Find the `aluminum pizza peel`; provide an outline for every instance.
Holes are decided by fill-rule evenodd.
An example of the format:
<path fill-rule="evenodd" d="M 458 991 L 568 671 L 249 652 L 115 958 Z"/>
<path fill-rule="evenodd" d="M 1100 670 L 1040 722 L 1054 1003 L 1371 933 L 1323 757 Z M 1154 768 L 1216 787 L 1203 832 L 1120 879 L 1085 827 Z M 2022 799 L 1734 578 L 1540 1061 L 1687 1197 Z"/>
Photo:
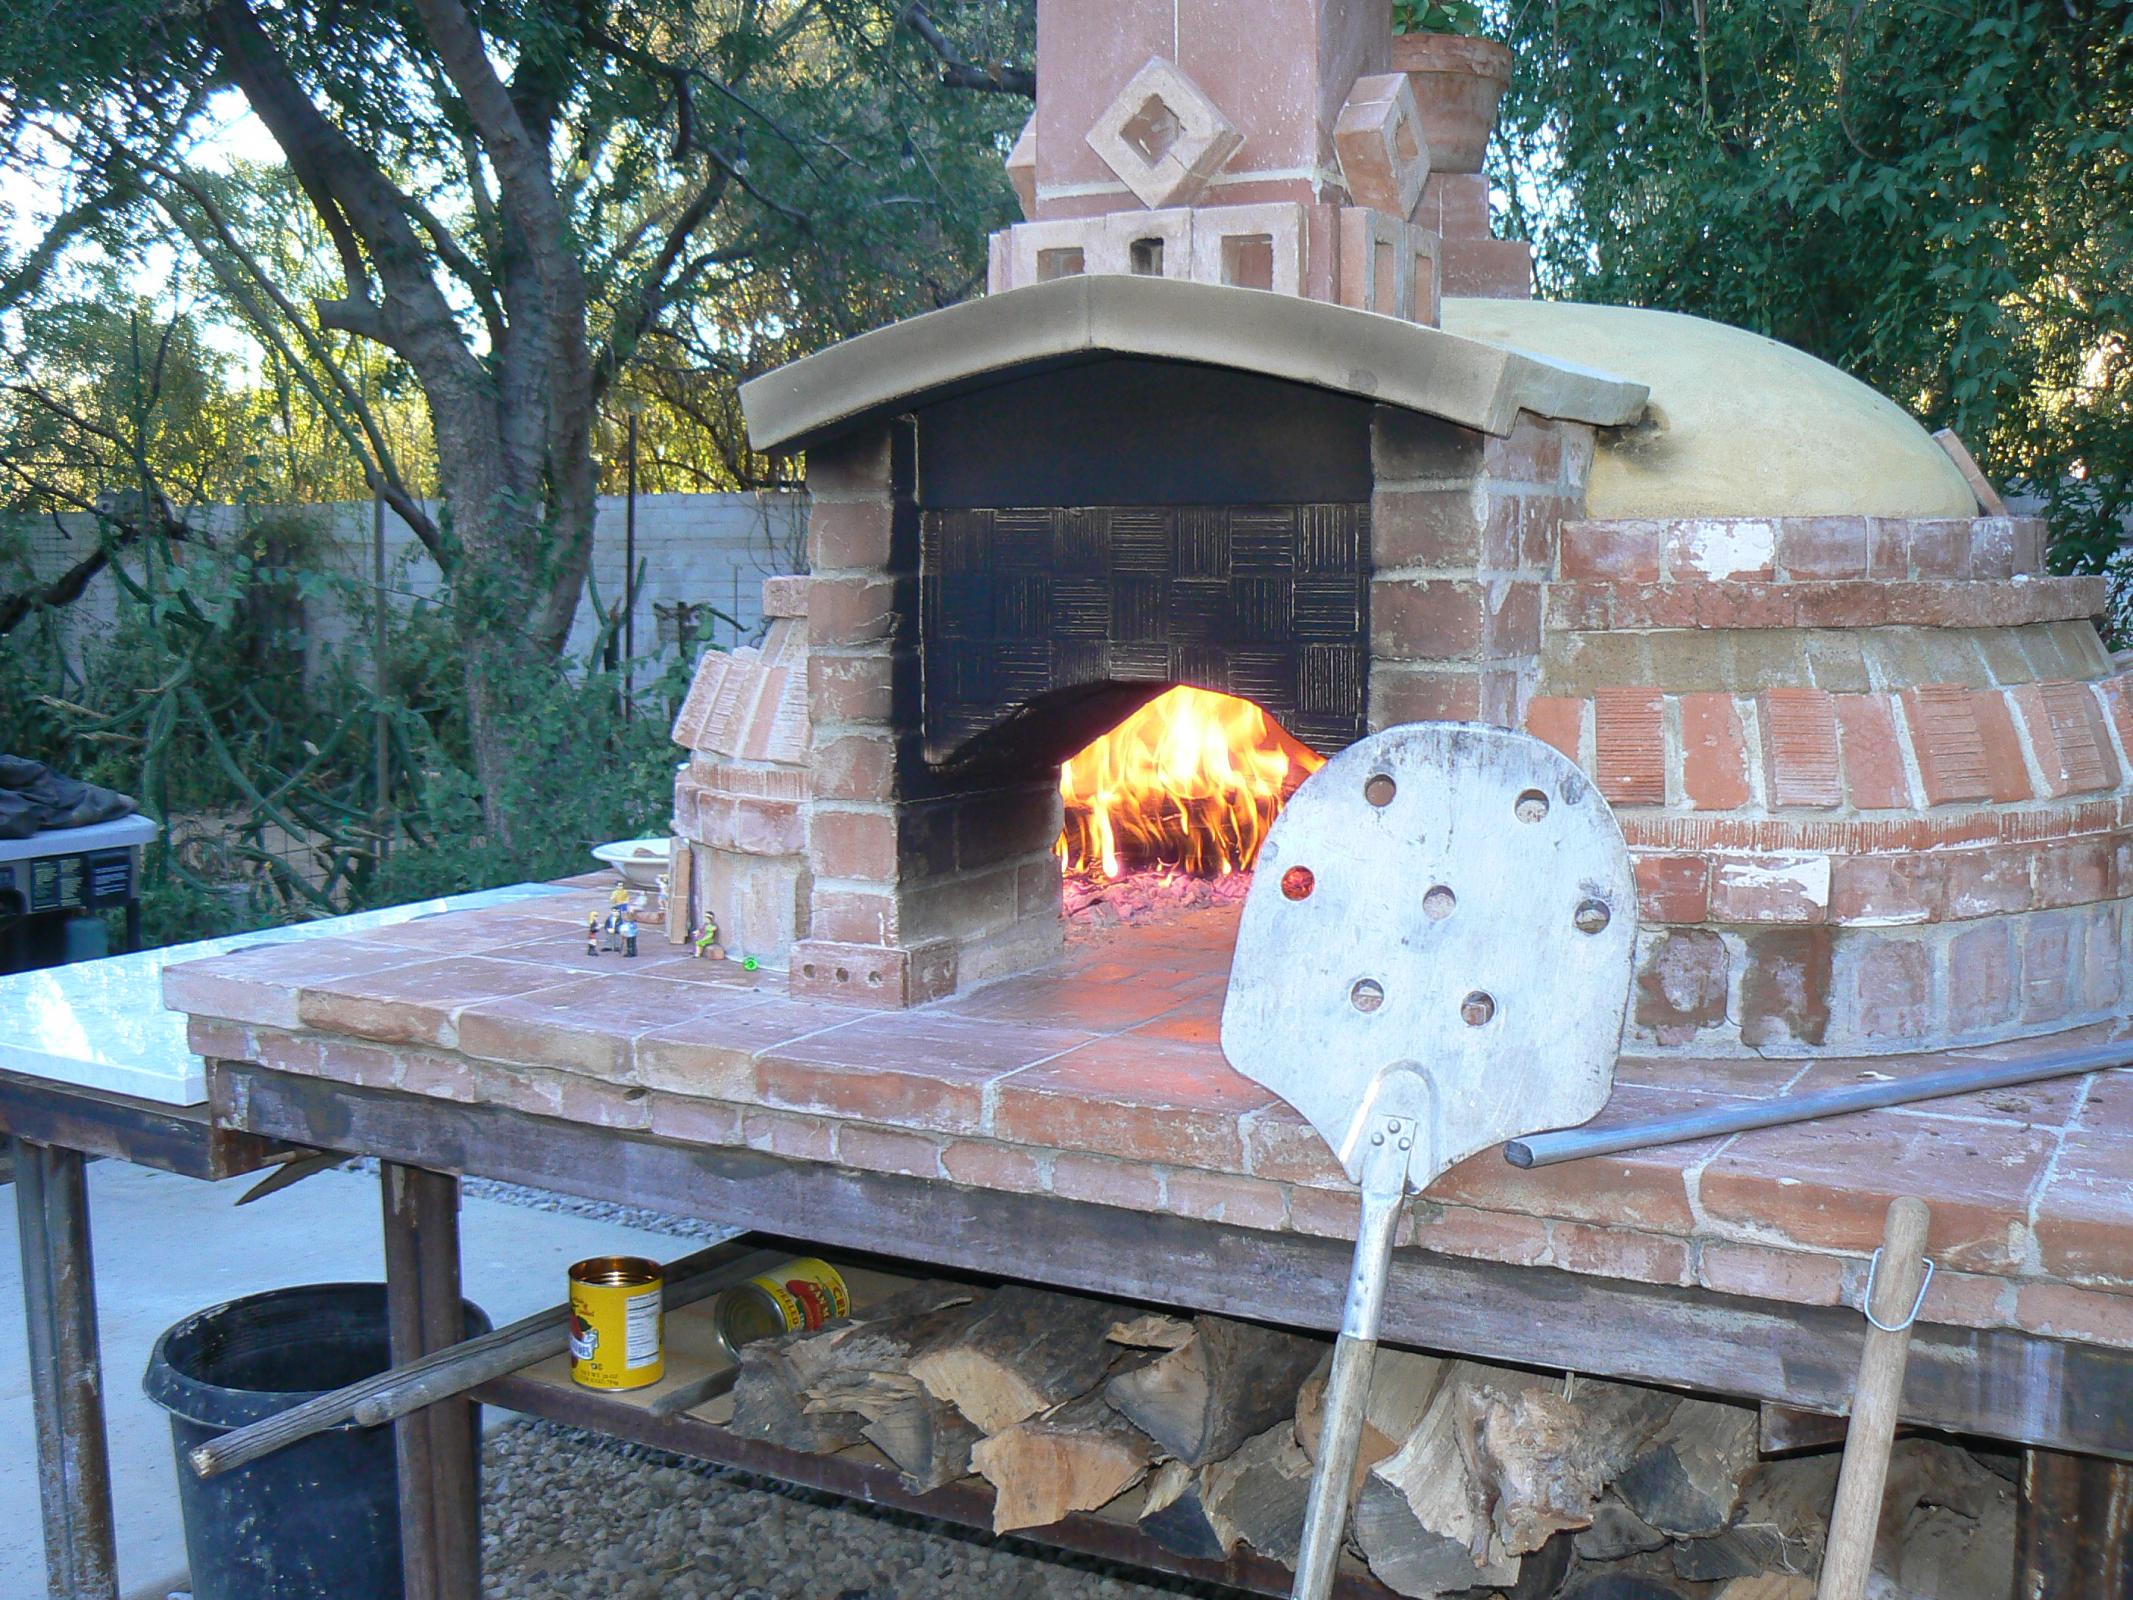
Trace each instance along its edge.
<path fill-rule="evenodd" d="M 1546 743 L 1522 733 L 1479 725 L 1432 723 L 1393 727 L 1341 751 L 1298 789 L 1267 836 L 1245 904 L 1223 1016 L 1222 1047 L 1235 1068 L 1289 1102 L 1325 1138 L 1362 1194 L 1361 1218 L 1293 1592 L 1297 1600 L 1324 1600 L 1335 1576 L 1396 1228 L 1407 1199 L 1465 1156 L 1515 1136 L 1589 1120 L 1608 1099 L 1632 975 L 1637 909 L 1631 866 L 1616 818 L 1579 768 Z"/>

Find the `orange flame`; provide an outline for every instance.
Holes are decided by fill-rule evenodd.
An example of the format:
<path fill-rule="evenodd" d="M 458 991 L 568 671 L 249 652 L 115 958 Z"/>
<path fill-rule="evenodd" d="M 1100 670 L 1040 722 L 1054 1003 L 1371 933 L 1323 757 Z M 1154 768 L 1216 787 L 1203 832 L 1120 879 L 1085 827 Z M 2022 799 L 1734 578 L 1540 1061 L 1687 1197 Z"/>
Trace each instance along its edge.
<path fill-rule="evenodd" d="M 1165 865 L 1216 878 L 1249 868 L 1288 794 L 1324 761 L 1247 700 L 1182 685 L 1164 693 L 1071 759 L 1060 771 L 1067 823 L 1057 848 L 1066 870 L 1114 879 L 1136 866 Z"/>

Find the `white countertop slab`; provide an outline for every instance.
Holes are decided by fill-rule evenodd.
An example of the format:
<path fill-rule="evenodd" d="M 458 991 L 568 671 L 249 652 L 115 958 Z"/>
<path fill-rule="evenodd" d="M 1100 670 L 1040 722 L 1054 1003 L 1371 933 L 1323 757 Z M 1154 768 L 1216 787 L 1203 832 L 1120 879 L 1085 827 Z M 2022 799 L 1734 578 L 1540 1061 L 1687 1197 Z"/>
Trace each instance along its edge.
<path fill-rule="evenodd" d="M 206 1100 L 204 1062 L 187 1047 L 187 1017 L 164 1008 L 160 992 L 164 967 L 233 951 L 389 926 L 444 912 L 488 907 L 560 892 L 551 884 L 520 884 L 0 977 L 0 1070 L 176 1105 L 194 1105 Z M 85 836 L 99 829 L 70 830 Z"/>

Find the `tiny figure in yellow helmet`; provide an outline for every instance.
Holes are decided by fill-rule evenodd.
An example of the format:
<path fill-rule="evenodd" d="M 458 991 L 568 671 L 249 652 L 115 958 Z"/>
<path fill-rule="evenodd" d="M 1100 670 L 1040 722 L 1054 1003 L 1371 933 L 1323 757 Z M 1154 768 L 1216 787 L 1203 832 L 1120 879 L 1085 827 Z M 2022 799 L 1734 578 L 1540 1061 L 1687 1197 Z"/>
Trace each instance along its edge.
<path fill-rule="evenodd" d="M 713 914 L 707 909 L 704 913 L 694 944 L 694 955 L 698 958 L 709 956 L 719 958 L 724 955 L 719 943 L 719 928 Z"/>

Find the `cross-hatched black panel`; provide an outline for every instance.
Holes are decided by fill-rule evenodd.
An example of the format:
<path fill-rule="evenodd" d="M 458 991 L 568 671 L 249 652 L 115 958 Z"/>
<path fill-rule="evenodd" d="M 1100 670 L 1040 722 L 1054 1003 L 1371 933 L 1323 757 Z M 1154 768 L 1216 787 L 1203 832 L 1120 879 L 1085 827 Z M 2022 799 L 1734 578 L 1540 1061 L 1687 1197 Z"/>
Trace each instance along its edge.
<path fill-rule="evenodd" d="M 1321 751 L 1341 748 L 1364 732 L 1368 625 L 1367 507 L 1353 504 L 957 509 L 924 512 L 920 587 L 925 731 L 929 753 L 942 760 L 1047 694 L 1113 683 L 1187 683 L 1249 697 Z"/>

